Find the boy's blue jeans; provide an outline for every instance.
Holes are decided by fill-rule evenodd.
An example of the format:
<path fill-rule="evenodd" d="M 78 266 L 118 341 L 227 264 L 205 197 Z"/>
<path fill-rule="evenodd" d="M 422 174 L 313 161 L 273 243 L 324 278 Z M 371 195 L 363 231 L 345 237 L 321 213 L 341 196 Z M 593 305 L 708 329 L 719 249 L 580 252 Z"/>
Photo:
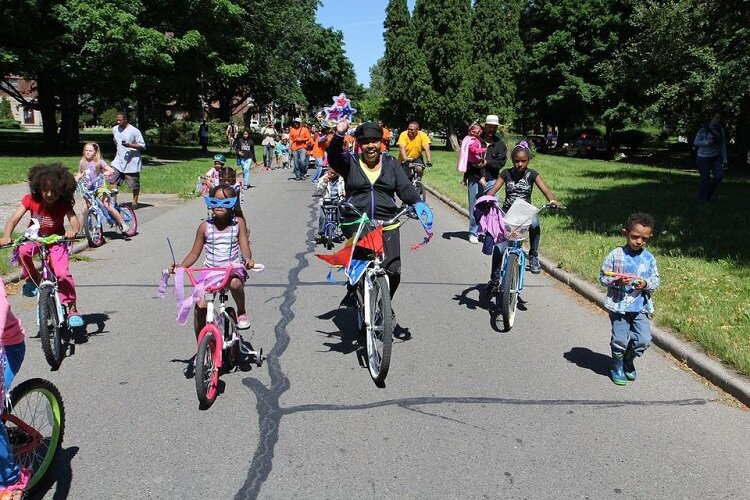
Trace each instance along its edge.
<path fill-rule="evenodd" d="M 649 346 L 652 338 L 649 317 L 644 313 L 620 313 L 610 312 L 610 318 L 612 326 L 611 349 L 613 353 L 624 353 L 631 345 L 631 351 L 637 356 L 641 356 Z"/>
<path fill-rule="evenodd" d="M 4 424 L 0 424 L 0 486 L 8 486 L 17 482 L 19 478 L 20 469 L 13 458 L 11 448 L 6 429 Z M 7 361 L 4 373 L 4 379 L 6 391 L 9 391 L 12 383 L 22 364 L 25 354 L 25 343 L 22 342 L 14 345 L 5 346 L 5 350 Z M 3 400 L 0 404 L 4 404 Z"/>

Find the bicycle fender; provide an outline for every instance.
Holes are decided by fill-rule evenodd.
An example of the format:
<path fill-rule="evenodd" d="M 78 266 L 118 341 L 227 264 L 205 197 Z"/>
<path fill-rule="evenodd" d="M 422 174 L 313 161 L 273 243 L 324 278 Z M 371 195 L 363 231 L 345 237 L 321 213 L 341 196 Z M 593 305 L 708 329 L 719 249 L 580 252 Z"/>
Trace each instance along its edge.
<path fill-rule="evenodd" d="M 222 355 L 223 351 L 223 335 L 214 324 L 207 324 L 200 332 L 197 341 L 197 346 L 201 343 L 203 339 L 209 332 L 213 334 L 216 342 L 213 356 L 214 361 L 217 367 L 222 367 L 223 365 Z"/>

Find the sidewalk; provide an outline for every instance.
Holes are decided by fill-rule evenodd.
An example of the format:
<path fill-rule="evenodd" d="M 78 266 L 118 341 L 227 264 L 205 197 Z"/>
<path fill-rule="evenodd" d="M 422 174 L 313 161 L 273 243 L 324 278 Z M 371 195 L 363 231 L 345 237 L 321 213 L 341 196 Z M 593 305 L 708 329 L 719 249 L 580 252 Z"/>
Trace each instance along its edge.
<path fill-rule="evenodd" d="M 720 361 L 710 357 L 698 347 L 678 337 L 673 333 L 651 324 L 654 343 L 697 373 L 736 398 L 750 408 L 750 380 L 726 366 Z M 605 291 L 578 277 L 559 268 L 557 263 L 540 255 L 540 262 L 545 272 L 566 285 L 579 294 L 604 310 Z M 468 218 L 469 212 L 461 206 L 425 184 L 426 188 L 433 196 Z"/>

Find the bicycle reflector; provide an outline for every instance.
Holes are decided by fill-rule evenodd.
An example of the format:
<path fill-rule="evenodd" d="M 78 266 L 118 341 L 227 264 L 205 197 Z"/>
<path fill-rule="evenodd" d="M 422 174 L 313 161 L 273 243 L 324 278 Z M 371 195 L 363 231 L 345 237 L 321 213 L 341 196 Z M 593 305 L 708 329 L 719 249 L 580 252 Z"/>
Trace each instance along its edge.
<path fill-rule="evenodd" d="M 204 199 L 207 207 L 211 209 L 220 208 L 230 209 L 234 207 L 237 201 L 237 197 L 228 198 L 220 199 L 213 197 L 205 196 Z"/>

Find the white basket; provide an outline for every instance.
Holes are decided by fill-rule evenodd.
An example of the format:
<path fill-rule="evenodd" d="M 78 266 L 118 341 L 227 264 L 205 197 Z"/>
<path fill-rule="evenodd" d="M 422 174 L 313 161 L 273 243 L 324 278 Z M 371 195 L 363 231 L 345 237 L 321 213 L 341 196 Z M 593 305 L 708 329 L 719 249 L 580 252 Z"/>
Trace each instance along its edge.
<path fill-rule="evenodd" d="M 534 206 L 519 198 L 515 200 L 508 211 L 503 218 L 506 228 L 506 237 L 508 240 L 523 241 L 526 237 L 534 217 L 538 214 L 540 210 Z"/>

